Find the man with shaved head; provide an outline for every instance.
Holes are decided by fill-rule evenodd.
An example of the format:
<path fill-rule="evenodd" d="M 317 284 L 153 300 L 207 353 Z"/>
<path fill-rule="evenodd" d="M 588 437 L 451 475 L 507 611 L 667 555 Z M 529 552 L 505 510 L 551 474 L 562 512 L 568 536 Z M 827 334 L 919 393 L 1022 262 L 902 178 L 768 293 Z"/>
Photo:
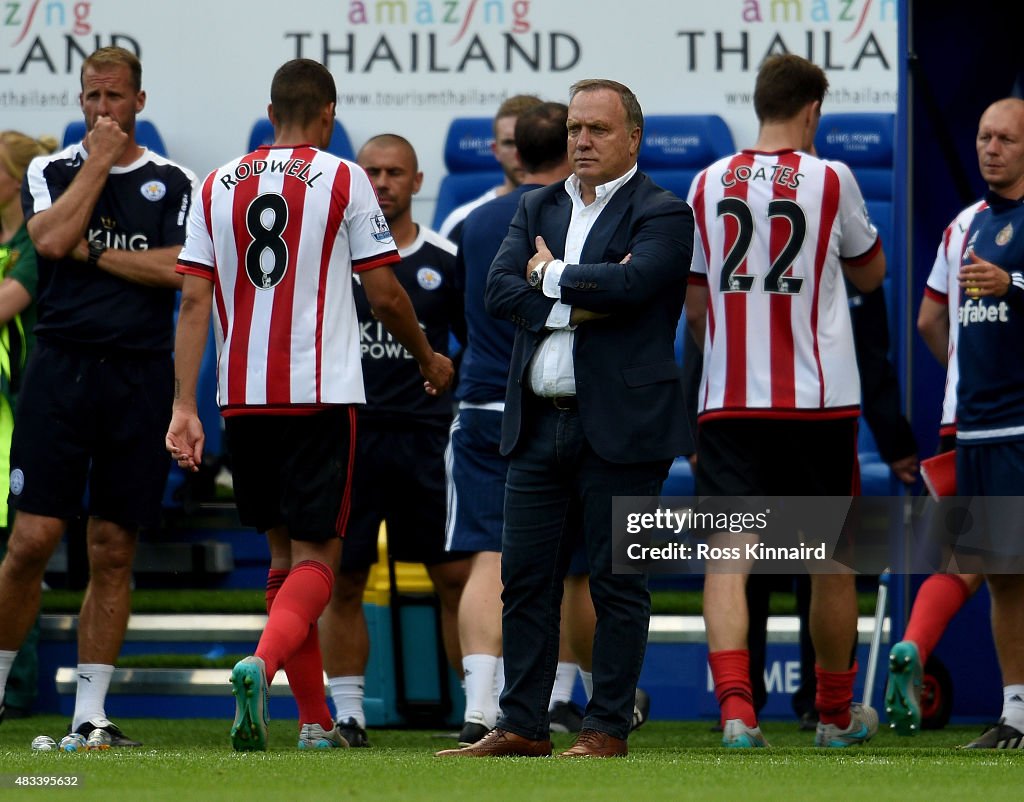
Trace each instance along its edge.
<path fill-rule="evenodd" d="M 980 171 L 989 189 L 982 203 L 972 205 L 973 214 L 957 216 L 958 227 L 967 230 L 954 260 L 959 259 L 957 315 L 949 323 L 957 328 L 957 495 L 961 497 L 1002 497 L 971 501 L 973 529 L 966 523 L 957 546 L 976 552 L 992 598 L 992 628 L 1004 685 L 1004 704 L 999 722 L 969 744 L 967 748 L 1024 749 L 1024 538 L 1021 531 L 1021 498 L 1024 493 L 1024 370 L 1020 369 L 1024 344 L 1024 100 L 1009 97 L 991 104 L 980 119 L 976 143 Z M 908 698 L 914 703 L 914 687 L 920 683 L 920 666 L 909 660 Z"/>

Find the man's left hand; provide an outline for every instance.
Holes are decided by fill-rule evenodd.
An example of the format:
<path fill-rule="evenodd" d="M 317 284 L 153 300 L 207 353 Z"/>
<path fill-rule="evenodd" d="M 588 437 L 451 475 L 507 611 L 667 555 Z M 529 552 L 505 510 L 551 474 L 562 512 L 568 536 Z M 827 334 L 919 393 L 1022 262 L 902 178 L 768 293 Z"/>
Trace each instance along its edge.
<path fill-rule="evenodd" d="M 76 261 L 83 262 L 88 262 L 89 256 L 89 248 L 88 241 L 83 237 L 75 246 L 69 254 L 70 257 Z"/>
<path fill-rule="evenodd" d="M 202 424 L 196 412 L 192 409 L 184 410 L 175 408 L 172 412 L 172 417 L 165 439 L 165 447 L 180 468 L 188 472 L 197 472 L 202 461 L 205 438 Z"/>
<path fill-rule="evenodd" d="M 919 469 L 918 458 L 915 453 L 910 455 L 893 461 L 890 466 L 891 469 L 899 481 L 907 485 L 913 484 L 916 480 Z"/>
<path fill-rule="evenodd" d="M 526 278 L 529 279 L 530 274 L 534 268 L 543 263 L 552 261 L 555 258 L 547 246 L 542 236 L 538 235 L 535 239 L 535 244 L 537 251 L 531 258 L 526 265 L 525 274 Z"/>
<path fill-rule="evenodd" d="M 970 255 L 971 262 L 962 266 L 959 273 L 959 284 L 970 298 L 975 299 L 982 297 L 1002 297 L 1008 292 L 1011 282 L 1009 273 L 997 265 L 981 259 L 972 251 Z"/>
<path fill-rule="evenodd" d="M 454 368 L 450 359 L 442 354 L 434 352 L 428 362 L 420 365 L 420 371 L 425 380 L 424 389 L 427 394 L 434 396 L 440 395 L 448 390 L 454 377 Z"/>

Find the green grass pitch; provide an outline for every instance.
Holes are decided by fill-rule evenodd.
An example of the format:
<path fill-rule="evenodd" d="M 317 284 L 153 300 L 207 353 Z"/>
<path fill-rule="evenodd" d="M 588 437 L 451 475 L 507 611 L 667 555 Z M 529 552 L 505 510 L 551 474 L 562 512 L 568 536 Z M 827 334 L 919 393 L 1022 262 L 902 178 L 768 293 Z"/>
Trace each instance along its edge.
<path fill-rule="evenodd" d="M 73 754 L 32 752 L 29 745 L 36 734 L 62 735 L 68 719 L 46 715 L 0 723 L 0 799 L 173 801 L 214 800 L 424 800 L 483 802 L 490 800 L 549 800 L 557 802 L 676 800 L 786 800 L 806 800 L 874 802 L 926 800 L 1019 799 L 1024 782 L 1024 752 L 956 750 L 980 731 L 979 727 L 950 727 L 905 739 L 883 730 L 868 746 L 833 751 L 812 748 L 812 734 L 798 732 L 793 721 L 764 722 L 771 750 L 726 750 L 717 746 L 719 735 L 709 732 L 709 722 L 650 722 L 631 736 L 628 758 L 604 760 L 507 759 L 487 760 L 441 760 L 432 753 L 454 744 L 425 731 L 370 730 L 372 748 L 310 752 L 296 750 L 297 723 L 279 719 L 271 722 L 270 749 L 264 753 L 233 753 L 227 739 L 228 721 L 215 720 L 118 719 L 128 734 L 145 742 L 144 748 Z M 14 785 L 17 777 L 78 775 L 77 788 L 30 788 Z M 555 749 L 568 747 L 573 737 L 555 736 Z"/>

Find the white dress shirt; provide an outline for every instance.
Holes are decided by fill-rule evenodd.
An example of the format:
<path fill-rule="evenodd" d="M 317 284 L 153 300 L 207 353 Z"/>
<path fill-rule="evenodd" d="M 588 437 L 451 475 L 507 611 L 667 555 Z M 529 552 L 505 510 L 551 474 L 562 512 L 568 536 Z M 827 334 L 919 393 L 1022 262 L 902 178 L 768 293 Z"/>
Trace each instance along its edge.
<path fill-rule="evenodd" d="M 622 177 L 596 187 L 596 199 L 589 206 L 583 202 L 578 176 L 572 175 L 565 181 L 565 189 L 572 202 L 572 210 L 566 238 L 564 259 L 550 261 L 545 269 L 542 290 L 547 297 L 557 299 L 544 325 L 552 331 L 541 343 L 531 360 L 528 371 L 530 389 L 535 395 L 546 397 L 576 395 L 573 357 L 574 327 L 569 324 L 572 307 L 561 302 L 560 276 L 567 264 L 579 264 L 583 247 L 590 232 L 598 218 L 616 192 L 633 177 L 637 170 L 636 164 Z"/>

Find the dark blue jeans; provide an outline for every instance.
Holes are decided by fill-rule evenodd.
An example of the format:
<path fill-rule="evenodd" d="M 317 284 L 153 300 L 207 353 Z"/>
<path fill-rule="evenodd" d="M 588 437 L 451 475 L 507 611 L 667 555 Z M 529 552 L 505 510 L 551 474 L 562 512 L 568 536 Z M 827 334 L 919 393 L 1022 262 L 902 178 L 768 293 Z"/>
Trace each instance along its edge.
<path fill-rule="evenodd" d="M 563 582 L 575 544 L 583 537 L 590 566 L 590 587 L 597 618 L 593 652 L 593 696 L 586 709 L 583 727 L 598 730 L 624 740 L 630 732 L 636 686 L 645 654 L 650 618 L 650 601 L 646 575 L 617 575 L 612 573 L 612 496 L 658 495 L 670 461 L 624 464 L 609 463 L 596 455 L 586 440 L 576 411 L 558 410 L 548 402 L 534 399 L 525 409 L 521 442 L 512 454 L 507 478 L 502 549 L 504 689 L 498 726 L 532 740 L 549 738 L 548 704 L 557 665 Z"/>

